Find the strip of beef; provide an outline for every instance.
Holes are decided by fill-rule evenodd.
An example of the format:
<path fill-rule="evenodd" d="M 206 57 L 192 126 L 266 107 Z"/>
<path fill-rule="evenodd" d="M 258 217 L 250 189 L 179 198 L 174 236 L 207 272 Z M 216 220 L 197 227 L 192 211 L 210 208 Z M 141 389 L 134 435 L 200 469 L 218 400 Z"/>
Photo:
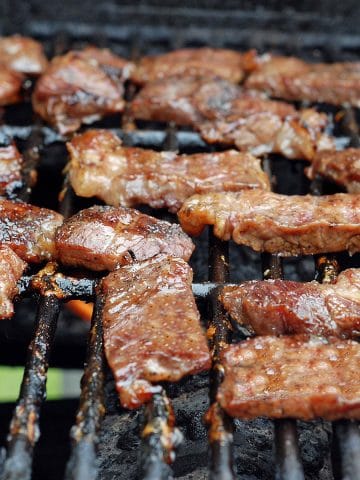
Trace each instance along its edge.
<path fill-rule="evenodd" d="M 340 194 L 318 197 L 309 195 L 303 196 L 289 196 L 258 190 L 249 190 L 240 192 L 227 192 L 196 195 L 186 200 L 177 215 L 184 230 L 191 235 L 199 235 L 206 225 L 214 225 L 214 235 L 224 240 L 233 239 L 236 243 L 249 246 L 255 250 L 279 254 L 285 256 L 335 252 L 348 250 L 351 254 L 360 250 L 360 195 Z"/>
<path fill-rule="evenodd" d="M 260 160 L 246 153 L 240 153 L 234 150 L 218 153 L 205 153 L 189 155 L 178 155 L 173 152 L 162 152 L 122 146 L 121 140 L 112 132 L 103 130 L 90 130 L 75 137 L 67 145 L 71 158 L 69 166 L 69 176 L 71 184 L 77 195 L 85 197 L 96 196 L 108 204 L 115 206 L 121 205 L 129 207 L 141 204 L 147 204 L 154 208 L 166 208 L 175 213 L 187 198 L 196 193 L 206 193 L 212 191 L 237 191 L 250 188 L 270 189 L 268 177 L 261 169 Z"/>
<path fill-rule="evenodd" d="M 132 64 L 125 60 L 112 54 L 107 50 L 100 50 L 93 47 L 80 51 L 73 51 L 53 59 L 45 73 L 41 76 L 36 85 L 33 96 L 33 108 L 44 119 L 55 126 L 63 134 L 72 132 L 79 128 L 82 123 L 91 123 L 107 115 L 118 113 L 123 111 L 125 104 L 123 97 L 124 89 L 124 82 L 131 72 Z"/>
<path fill-rule="evenodd" d="M 254 338 L 226 348 L 222 355 L 222 363 L 225 369 L 225 378 L 218 391 L 218 400 L 223 408 L 232 416 L 247 419 L 264 416 L 272 418 L 282 418 L 291 417 L 308 420 L 320 417 L 329 420 L 348 418 L 360 419 L 360 385 L 358 379 L 358 373 L 360 366 L 360 344 L 354 341 L 332 338 L 326 339 L 304 335 L 293 335 L 280 337 L 266 336 Z"/>
<path fill-rule="evenodd" d="M 0 68 L 0 106 L 5 106 L 11 104 L 16 103 L 20 101 L 22 97 L 22 92 L 23 76 L 20 74 L 7 68 Z"/>
<path fill-rule="evenodd" d="M 306 171 L 306 173 L 310 179 L 314 179 L 316 175 L 319 174 L 332 181 L 346 188 L 349 193 L 360 193 L 360 148 L 349 148 L 342 151 L 330 150 L 325 150 L 317 153 L 312 161 L 311 166 Z"/>
<path fill-rule="evenodd" d="M 80 212 L 69 219 L 58 229 L 55 240 L 59 258 L 62 263 L 69 266 L 82 267 L 97 271 L 106 270 L 114 270 L 117 266 L 128 264 L 135 260 L 140 261 L 150 258 L 160 253 L 164 253 L 188 260 L 193 252 L 194 246 L 191 241 L 178 225 L 163 221 L 141 213 L 137 210 L 120 207 L 100 206 L 95 206 Z"/>
<path fill-rule="evenodd" d="M 15 295 L 18 293 L 17 282 L 21 277 L 26 267 L 26 263 L 21 260 L 8 246 L 0 246 L 0 318 L 2 319 L 11 317 L 14 313 L 14 309 L 12 301 Z"/>
<path fill-rule="evenodd" d="M 0 200 L 0 246 L 8 246 L 24 261 L 32 263 L 36 263 L 48 260 L 55 256 L 55 247 L 54 243 L 55 231 L 63 222 L 63 217 L 56 212 L 24 203 L 13 202 L 5 199 Z"/>
<path fill-rule="evenodd" d="M 283 102 L 270 100 L 260 93 L 247 91 L 222 79 L 214 79 L 194 77 L 174 77 L 147 84 L 131 103 L 131 114 L 137 119 L 167 122 L 172 121 L 180 125 L 190 125 L 199 130 L 203 138 L 210 143 L 221 143 L 227 145 L 235 145 L 238 149 L 258 155 L 274 152 L 280 153 L 289 158 L 299 158 L 312 159 L 317 149 L 333 148 L 333 140 L 323 133 L 329 122 L 328 117 L 312 109 L 296 110 L 293 106 Z"/>
<path fill-rule="evenodd" d="M 220 299 L 226 310 L 235 321 L 257 335 L 276 335 L 306 333 L 324 336 L 335 336 L 343 338 L 360 338 L 360 269 L 348 269 L 339 275 L 335 284 L 320 284 L 316 281 L 305 283 L 281 280 L 249 281 L 237 286 L 226 286 L 222 291 Z"/>
<path fill-rule="evenodd" d="M 105 297 L 103 316 L 105 351 L 109 365 L 113 372 L 122 405 L 127 408 L 135 408 L 150 400 L 153 393 L 159 391 L 159 387 L 155 384 L 161 381 L 177 381 L 186 375 L 198 373 L 210 368 L 210 357 L 205 336 L 200 324 L 200 319 L 191 288 L 192 270 L 183 260 L 161 254 L 149 260 L 123 267 L 111 273 L 103 280 L 102 287 Z"/>
<path fill-rule="evenodd" d="M 44 72 L 48 64 L 42 45 L 38 42 L 30 38 L 17 35 L 6 37 L 0 37 L 0 65 L 4 66 L 12 70 L 28 75 L 39 75 Z"/>
<path fill-rule="evenodd" d="M 0 147 L 0 195 L 2 196 L 7 195 L 11 196 L 12 192 L 18 187 L 22 185 L 22 177 L 23 159 L 21 155 L 14 144 L 8 145 L 10 146 Z"/>
<path fill-rule="evenodd" d="M 347 104 L 360 108 L 360 62 L 350 62 L 327 64 L 310 64 L 293 57 L 274 57 L 267 55 L 258 63 L 258 67 L 248 78 L 245 85 L 249 88 L 261 90 L 274 97 L 298 101 L 305 100 L 313 102 L 324 102 L 336 105 Z"/>
<path fill-rule="evenodd" d="M 197 75 L 203 77 L 212 77 L 216 76 L 227 80 L 233 83 L 238 83 L 244 78 L 244 71 L 256 68 L 256 51 L 250 51 L 243 53 L 227 49 L 201 48 L 194 49 L 182 49 L 170 52 L 162 55 L 143 57 L 140 61 L 131 78 L 133 82 L 139 85 L 143 85 L 158 80 L 176 75 L 184 77 Z"/>

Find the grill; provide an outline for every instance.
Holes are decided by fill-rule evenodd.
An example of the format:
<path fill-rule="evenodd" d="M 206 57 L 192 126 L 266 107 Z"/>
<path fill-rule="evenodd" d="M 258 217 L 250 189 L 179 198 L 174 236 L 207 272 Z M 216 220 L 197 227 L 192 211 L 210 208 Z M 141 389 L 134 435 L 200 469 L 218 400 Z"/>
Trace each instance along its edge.
<path fill-rule="evenodd" d="M 303 423 L 292 420 L 242 422 L 229 418 L 215 402 L 216 391 L 223 378 L 218 354 L 224 344 L 241 340 L 241 336 L 229 329 L 227 320 L 217 300 L 217 292 L 222 285 L 259 277 L 326 281 L 347 266 L 360 266 L 358 254 L 351 258 L 346 255 L 309 257 L 282 261 L 279 257 L 264 254 L 260 256 L 244 248 L 220 241 L 209 231 L 199 239 L 192 263 L 195 275 L 193 288 L 203 319 L 207 321 L 213 364 L 210 374 L 197 376 L 174 385 L 166 385 L 141 412 L 126 412 L 118 406 L 112 377 L 104 361 L 101 316 L 103 298 L 97 292 L 98 278 L 61 271 L 54 264 L 21 279 L 21 295 L 34 298 L 38 307 L 18 402 L 11 421 L 7 452 L 0 463 L 1 479 L 30 479 L 35 448 L 35 479 L 37 458 L 35 445 L 39 437 L 39 416 L 46 389 L 46 374 L 53 349 L 59 314 L 65 301 L 76 298 L 96 302 L 88 338 L 85 368 L 81 384 L 81 394 L 75 422 L 70 431 L 71 451 L 62 471 L 38 478 L 61 478 L 79 480 L 125 478 L 163 479 L 173 477 L 201 479 L 207 477 L 226 480 L 232 478 L 257 479 L 276 478 L 285 480 L 316 479 L 360 479 L 360 437 L 357 423 L 349 421 Z M 151 8 L 145 3 L 135 9 L 130 5 L 105 4 L 97 12 L 97 19 L 104 22 L 102 28 L 94 24 L 85 9 L 80 24 L 61 16 L 56 22 L 45 5 L 36 16 L 36 1 L 29 13 L 21 3 L 14 2 L 15 16 L 8 25 L 3 18 L 2 33 L 13 33 L 14 29 L 42 40 L 50 56 L 90 43 L 110 47 L 114 52 L 134 59 L 141 55 L 182 47 L 206 45 L 242 49 L 254 47 L 260 50 L 299 55 L 306 59 L 331 61 L 356 59 L 360 51 L 360 36 L 345 34 L 338 16 L 328 24 L 325 17 L 316 19 L 323 27 L 324 33 L 319 35 L 309 28 L 314 17 L 306 12 L 293 12 L 291 20 L 283 13 L 263 10 L 254 14 L 243 11 L 229 12 L 216 7 L 205 12 L 200 8 L 174 8 L 175 17 L 155 1 Z M 15 137 L 25 156 L 24 184 L 18 191 L 19 198 L 60 210 L 66 217 L 90 204 L 81 200 L 68 188 L 59 205 L 56 198 L 63 186 L 60 179 L 65 157 L 64 139 L 32 114 L 27 103 L 6 108 L 0 127 L 0 141 Z M 138 123 L 133 130 L 119 128 L 119 119 L 109 118 L 94 125 L 112 129 L 129 145 L 186 152 L 212 151 L 195 132 L 168 125 Z M 271 156 L 264 160 L 264 168 L 272 180 L 274 190 L 287 194 L 311 192 L 318 195 L 335 188 L 319 179 L 309 183 L 302 174 L 304 163 Z M 322 105 L 321 109 L 333 114 L 339 143 L 360 146 L 357 112 L 348 108 L 338 115 L 335 109 Z M 84 354 L 82 342 L 71 344 L 71 329 L 63 342 L 70 341 L 69 356 L 55 352 L 57 365 L 80 364 Z M 14 351 L 14 344 L 7 342 L 0 357 L 3 363 L 23 362 L 21 355 Z M 26 182 L 26 171 L 35 163 L 39 168 L 39 182 L 31 193 Z M 201 419 L 209 404 L 213 405 L 208 421 L 208 439 Z M 131 20 L 125 27 L 114 28 L 114 20 L 122 14 Z M 167 213 L 146 209 L 147 214 L 169 218 Z M 135 94 L 129 86 L 126 98 Z M 33 21 L 24 23 L 28 15 L 33 15 Z M 81 339 L 85 329 L 74 333 Z M 191 25 L 183 29 L 190 14 Z M 56 195 L 48 195 L 52 186 Z M 124 117 L 124 128 L 129 120 Z M 285 20 L 287 28 L 280 26 Z"/>

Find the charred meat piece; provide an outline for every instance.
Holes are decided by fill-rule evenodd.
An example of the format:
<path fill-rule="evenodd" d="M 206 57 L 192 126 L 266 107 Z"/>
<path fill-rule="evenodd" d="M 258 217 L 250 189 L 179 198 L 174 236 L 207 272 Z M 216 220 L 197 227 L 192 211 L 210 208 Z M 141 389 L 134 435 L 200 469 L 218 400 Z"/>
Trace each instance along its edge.
<path fill-rule="evenodd" d="M 225 369 L 225 378 L 218 391 L 218 399 L 222 407 L 232 416 L 247 419 L 263 416 L 273 418 L 291 417 L 308 420 L 320 417 L 329 420 L 344 418 L 360 419 L 360 387 L 358 379 L 358 373 L 360 366 L 360 344 L 354 341 L 332 338 L 326 339 L 305 335 L 294 335 L 281 337 L 265 336 L 247 340 L 236 345 L 232 345 L 225 349 L 222 355 L 222 363 Z"/>
<path fill-rule="evenodd" d="M 177 381 L 186 375 L 198 373 L 210 368 L 210 357 L 205 336 L 200 325 L 200 318 L 191 289 L 192 275 L 191 269 L 183 260 L 162 254 L 148 260 L 123 267 L 109 274 L 102 282 L 102 287 L 105 297 L 103 316 L 105 351 L 109 365 L 113 372 L 122 405 L 127 408 L 135 408 L 151 399 L 152 394 L 159 391 L 159 387 L 153 384 L 162 381 Z"/>
<path fill-rule="evenodd" d="M 276 335 L 306 333 L 324 336 L 335 336 L 345 338 L 360 338 L 360 269 L 348 269 L 339 275 L 335 284 L 320 284 L 316 281 L 305 283 L 281 280 L 249 281 L 237 286 L 226 286 L 222 291 L 220 299 L 226 310 L 238 324 L 244 326 L 252 333 L 259 335 Z"/>
<path fill-rule="evenodd" d="M 11 196 L 13 191 L 18 187 L 22 185 L 22 177 L 23 159 L 21 155 L 14 144 L 10 144 L 9 146 L 3 147 L 0 146 L 0 196 Z"/>
<path fill-rule="evenodd" d="M 16 72 L 6 68 L 0 68 L 0 106 L 5 106 L 11 104 L 16 103 L 20 101 L 22 97 L 22 92 L 23 76 Z"/>
<path fill-rule="evenodd" d="M 319 102 L 323 102 L 336 105 L 347 104 L 360 108 L 360 62 L 350 62 L 327 64 L 310 64 L 293 57 L 274 57 L 266 55 L 246 81 L 246 87 L 263 91 L 272 96 L 288 100 Z"/>
<path fill-rule="evenodd" d="M 8 246 L 24 261 L 32 263 L 38 263 L 50 259 L 55 256 L 55 247 L 54 243 L 55 231 L 62 223 L 63 219 L 62 215 L 50 210 L 23 203 L 19 203 L 4 199 L 0 201 L 0 246 Z"/>
<path fill-rule="evenodd" d="M 227 80 L 233 83 L 239 83 L 243 78 L 244 74 L 244 70 L 254 69 L 257 65 L 256 60 L 256 51 L 250 51 L 243 53 L 226 49 L 202 48 L 194 49 L 181 49 L 164 54 L 155 56 L 143 57 L 140 61 L 131 78 L 134 83 L 141 85 L 161 79 L 178 75 L 184 77 L 198 75 L 204 77 L 212 77 L 216 76 Z"/>
<path fill-rule="evenodd" d="M 21 260 L 8 246 L 0 246 L 0 318 L 2 319 L 11 317 L 14 313 L 14 309 L 12 301 L 15 295 L 18 293 L 17 282 L 21 277 L 26 267 L 26 263 Z"/>
<path fill-rule="evenodd" d="M 80 51 L 73 51 L 63 56 L 55 57 L 51 62 L 49 67 L 37 82 L 33 96 L 33 108 L 44 119 L 55 126 L 63 134 L 72 132 L 79 128 L 82 123 L 90 123 L 107 115 L 122 112 L 125 104 L 123 97 L 124 89 L 123 84 L 131 70 L 131 64 L 125 60 L 115 56 L 107 50 L 100 50 L 93 47 Z"/>
<path fill-rule="evenodd" d="M 342 151 L 330 150 L 325 150 L 317 153 L 312 161 L 311 166 L 305 171 L 311 180 L 318 174 L 346 188 L 349 193 L 360 193 L 360 148 L 349 148 Z"/>
<path fill-rule="evenodd" d="M 154 208 L 166 208 L 175 213 L 187 198 L 196 193 L 206 193 L 212 191 L 237 191 L 250 188 L 270 189 L 268 177 L 261 169 L 260 160 L 246 153 L 240 153 L 234 150 L 218 153 L 204 153 L 189 155 L 178 155 L 173 152 L 159 152 L 137 148 L 123 147 L 119 138 L 110 131 L 100 130 L 90 130 L 75 137 L 67 145 L 71 158 L 69 169 L 70 182 L 77 195 L 85 197 L 96 196 L 108 204 L 115 206 L 121 205 L 129 207 L 141 204 L 147 204 Z"/>
<path fill-rule="evenodd" d="M 137 119 L 167 122 L 172 121 L 180 125 L 190 125 L 199 130 L 203 138 L 210 143 L 221 143 L 227 145 L 235 145 L 238 149 L 258 155 L 274 152 L 280 153 L 289 158 L 302 158 L 311 160 L 317 150 L 334 147 L 333 140 L 323 133 L 329 123 L 328 117 L 312 109 L 296 110 L 293 106 L 283 102 L 271 100 L 257 92 L 247 91 L 222 79 L 213 79 L 194 77 L 174 77 L 147 84 L 133 101 L 131 107 L 132 115 Z"/>
<path fill-rule="evenodd" d="M 184 230 L 191 235 L 199 235 L 206 225 L 214 225 L 214 235 L 224 240 L 233 239 L 236 243 L 249 246 L 255 250 L 279 254 L 283 256 L 312 254 L 347 250 L 351 253 L 360 251 L 360 195 L 340 194 L 318 197 L 309 195 L 303 196 L 290 196 L 257 190 L 249 190 L 240 192 L 229 192 L 195 195 L 186 200 L 177 215 Z"/>
<path fill-rule="evenodd" d="M 135 260 L 140 261 L 150 258 L 160 253 L 164 253 L 188 260 L 193 252 L 194 246 L 192 242 L 177 224 L 171 224 L 143 214 L 136 210 L 121 207 L 95 206 L 80 212 L 67 220 L 57 232 L 56 237 L 56 246 L 59 258 L 62 263 L 69 266 L 82 267 L 97 271 L 106 270 L 113 270 L 118 266 L 130 263 Z"/>
<path fill-rule="evenodd" d="M 0 65 L 4 66 L 14 71 L 28 75 L 39 75 L 43 73 L 47 67 L 48 63 L 41 44 L 31 38 L 14 35 L 15 36 L 3 37 L 0 38 Z"/>

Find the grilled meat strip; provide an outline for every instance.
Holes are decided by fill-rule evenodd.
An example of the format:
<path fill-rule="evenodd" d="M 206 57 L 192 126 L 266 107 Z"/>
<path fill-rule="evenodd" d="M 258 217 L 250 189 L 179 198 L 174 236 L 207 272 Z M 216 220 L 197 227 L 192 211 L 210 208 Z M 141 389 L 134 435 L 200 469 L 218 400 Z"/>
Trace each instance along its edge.
<path fill-rule="evenodd" d="M 128 264 L 135 260 L 140 261 L 150 258 L 160 253 L 164 253 L 188 260 L 193 252 L 194 246 L 192 242 L 177 224 L 171 224 L 141 213 L 136 210 L 121 207 L 95 206 L 78 213 L 65 222 L 57 231 L 55 241 L 59 259 L 63 264 L 76 267 L 81 266 L 95 271 L 108 270 L 114 270 L 117 266 Z"/>
<path fill-rule="evenodd" d="M 22 84 L 24 79 L 22 75 L 16 72 L 6 68 L 0 68 L 0 106 L 5 106 L 11 104 L 16 103 L 20 101 L 22 97 Z"/>
<path fill-rule="evenodd" d="M 314 179 L 317 174 L 319 174 L 332 181 L 346 188 L 349 193 L 360 193 L 360 148 L 349 148 L 342 151 L 330 150 L 325 150 L 317 153 L 312 161 L 311 166 L 306 171 L 306 173 L 310 179 Z"/>
<path fill-rule="evenodd" d="M 220 299 L 226 310 L 235 321 L 257 335 L 276 335 L 306 333 L 324 336 L 335 336 L 345 338 L 360 338 L 360 269 L 348 269 L 339 275 L 335 284 L 320 284 L 316 281 L 304 283 L 280 280 L 250 281 L 237 286 L 227 286 L 221 291 Z"/>
<path fill-rule="evenodd" d="M 15 295 L 18 293 L 17 282 L 21 277 L 26 267 L 26 263 L 21 260 L 8 246 L 0 246 L 0 318 L 2 319 L 11 317 L 14 313 L 14 309 L 12 301 Z"/>
<path fill-rule="evenodd" d="M 249 190 L 240 192 L 227 192 L 196 195 L 186 200 L 177 215 L 183 228 L 188 234 L 199 235 L 206 225 L 214 225 L 214 235 L 224 240 L 233 239 L 236 243 L 250 246 L 255 250 L 279 254 L 283 256 L 312 254 L 347 250 L 351 253 L 360 251 L 360 195 L 340 194 L 318 197 L 309 195 L 303 196 L 289 196 L 258 190 Z"/>
<path fill-rule="evenodd" d="M 124 88 L 123 83 L 129 75 L 132 67 L 131 63 L 112 54 L 107 50 L 100 50 L 93 47 L 80 51 L 72 51 L 65 55 L 54 58 L 45 73 L 38 79 L 33 95 L 33 108 L 44 119 L 55 126 L 63 134 L 72 132 L 79 128 L 82 123 L 90 123 L 105 116 L 123 111 L 125 103 L 123 98 Z"/>
<path fill-rule="evenodd" d="M 108 362 L 113 372 L 122 405 L 127 408 L 135 408 L 150 400 L 152 394 L 159 391 L 159 387 L 153 384 L 162 381 L 177 381 L 186 375 L 198 373 L 210 368 L 210 357 L 205 336 L 201 328 L 199 315 L 191 289 L 192 275 L 191 269 L 183 260 L 160 254 L 151 259 L 123 267 L 109 274 L 102 282 L 102 288 L 105 295 L 105 303 L 103 311 L 103 318 L 105 349 Z"/>
<path fill-rule="evenodd" d="M 100 130 L 90 130 L 75 137 L 67 145 L 71 158 L 69 169 L 70 182 L 77 195 L 85 197 L 96 196 L 108 204 L 115 206 L 121 205 L 129 207 L 141 204 L 147 204 L 154 208 L 166 208 L 175 213 L 187 198 L 195 193 L 206 193 L 212 191 L 237 191 L 250 188 L 270 189 L 268 177 L 261 169 L 260 160 L 246 153 L 240 153 L 234 150 L 218 153 L 205 153 L 190 155 L 178 155 L 173 152 L 159 152 L 137 148 L 123 147 L 119 138 L 110 131 Z"/>
<path fill-rule="evenodd" d="M 0 246 L 8 246 L 24 261 L 32 263 L 37 263 L 50 259 L 55 256 L 54 239 L 56 228 L 62 224 L 63 220 L 63 216 L 51 210 L 23 203 L 14 202 L 2 199 L 0 202 Z"/>
<path fill-rule="evenodd" d="M 0 38 L 0 65 L 10 69 L 11 70 L 28 75 L 39 75 L 43 73 L 47 67 L 48 63 L 41 44 L 31 38 L 14 35 L 15 36 L 3 37 Z"/>
<path fill-rule="evenodd" d="M 236 51 L 225 49 L 203 48 L 197 48 L 195 49 L 181 49 L 160 55 L 144 57 L 141 59 L 131 78 L 133 82 L 139 85 L 143 85 L 150 82 L 177 75 L 183 77 L 198 75 L 204 77 L 212 77 L 216 76 L 227 80 L 233 83 L 238 83 L 244 78 L 244 70 L 248 70 L 256 68 L 256 51 L 249 51 L 242 54 Z"/>
<path fill-rule="evenodd" d="M 305 335 L 293 335 L 280 337 L 266 336 L 254 338 L 226 348 L 222 355 L 222 363 L 225 369 L 225 378 L 218 391 L 218 400 L 223 408 L 232 416 L 248 419 L 264 416 L 272 418 L 293 417 L 308 420 L 319 417 L 329 420 L 344 418 L 360 419 L 360 389 L 358 375 L 360 364 L 360 344 L 354 341 L 333 338 L 327 339 Z"/>
<path fill-rule="evenodd" d="M 9 146 L 4 147 L 0 147 L 0 195 L 3 196 L 7 195 L 11 196 L 14 189 L 22 185 L 22 175 L 23 159 L 21 155 L 14 144 L 10 144 Z"/>
<path fill-rule="evenodd" d="M 302 158 L 311 160 L 317 150 L 334 147 L 333 140 L 323 133 L 329 122 L 328 117 L 311 109 L 296 110 L 292 105 L 282 102 L 270 100 L 257 92 L 246 91 L 222 79 L 214 79 L 194 77 L 173 77 L 147 84 L 132 101 L 131 108 L 132 115 L 137 119 L 167 122 L 173 121 L 180 125 L 190 125 L 199 130 L 203 138 L 210 143 L 221 143 L 227 145 L 235 145 L 238 149 L 258 155 L 274 152 L 280 153 L 289 158 Z"/>
<path fill-rule="evenodd" d="M 356 107 L 360 107 L 360 62 L 350 62 L 327 64 L 310 64 L 293 57 L 274 57 L 266 55 L 255 70 L 248 78 L 246 82 L 246 87 L 263 91 L 274 97 L 290 100 L 305 100 L 313 102 L 324 102 L 336 105 L 349 104 Z"/>

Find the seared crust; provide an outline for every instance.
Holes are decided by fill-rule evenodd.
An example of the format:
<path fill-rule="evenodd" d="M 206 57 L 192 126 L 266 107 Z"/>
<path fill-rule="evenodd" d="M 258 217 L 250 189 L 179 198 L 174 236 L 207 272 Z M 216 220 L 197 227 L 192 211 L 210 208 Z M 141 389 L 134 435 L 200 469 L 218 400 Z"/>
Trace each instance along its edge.
<path fill-rule="evenodd" d="M 304 196 L 287 196 L 258 190 L 235 192 L 230 192 L 195 195 L 186 200 L 177 215 L 184 230 L 191 235 L 199 235 L 206 225 L 214 225 L 214 235 L 224 240 L 233 239 L 236 243 L 250 246 L 257 251 L 265 251 L 285 256 L 302 255 L 348 250 L 351 254 L 360 250 L 360 195 L 339 194 L 317 197 L 308 195 Z"/>
<path fill-rule="evenodd" d="M 7 37 L 0 37 L 0 64 L 14 71 L 28 75 L 39 75 L 43 73 L 47 67 L 48 63 L 41 44 L 33 39 L 27 37 L 23 37 L 19 35 L 15 35 Z"/>
<path fill-rule="evenodd" d="M 177 381 L 186 375 L 198 373 L 210 368 L 210 357 L 205 336 L 200 325 L 200 318 L 191 289 L 192 273 L 191 268 L 182 260 L 164 255 L 158 255 L 152 259 L 121 268 L 107 276 L 102 283 L 102 289 L 105 294 L 105 302 L 103 316 L 105 351 L 110 367 L 113 372 L 122 405 L 127 408 L 135 408 L 150 400 L 153 393 L 159 391 L 159 386 L 153 385 L 161 381 Z"/>
<path fill-rule="evenodd" d="M 12 144 L 6 147 L 0 147 L 0 196 L 11 195 L 14 189 L 22 184 L 22 175 L 23 159 L 21 155 L 15 145 L 16 144 Z"/>
<path fill-rule="evenodd" d="M 12 301 L 15 295 L 18 293 L 17 282 L 21 277 L 26 267 L 26 263 L 21 260 L 8 246 L 0 246 L 0 318 L 2 319 L 11 317 L 14 313 L 14 309 Z"/>
<path fill-rule="evenodd" d="M 15 103 L 19 102 L 22 98 L 22 88 L 23 76 L 16 72 L 6 68 L 0 68 L 0 106 L 4 106 Z"/>
<path fill-rule="evenodd" d="M 293 335 L 280 337 L 266 336 L 254 338 L 226 348 L 222 355 L 222 363 L 225 369 L 225 378 L 220 387 L 217 398 L 223 408 L 232 416 L 247 419 L 264 416 L 272 418 L 282 418 L 291 417 L 308 420 L 320 417 L 329 420 L 345 418 L 360 419 L 360 388 L 358 378 L 358 373 L 360 366 L 360 344 L 354 341 L 331 338 L 326 340 L 305 335 Z"/>

